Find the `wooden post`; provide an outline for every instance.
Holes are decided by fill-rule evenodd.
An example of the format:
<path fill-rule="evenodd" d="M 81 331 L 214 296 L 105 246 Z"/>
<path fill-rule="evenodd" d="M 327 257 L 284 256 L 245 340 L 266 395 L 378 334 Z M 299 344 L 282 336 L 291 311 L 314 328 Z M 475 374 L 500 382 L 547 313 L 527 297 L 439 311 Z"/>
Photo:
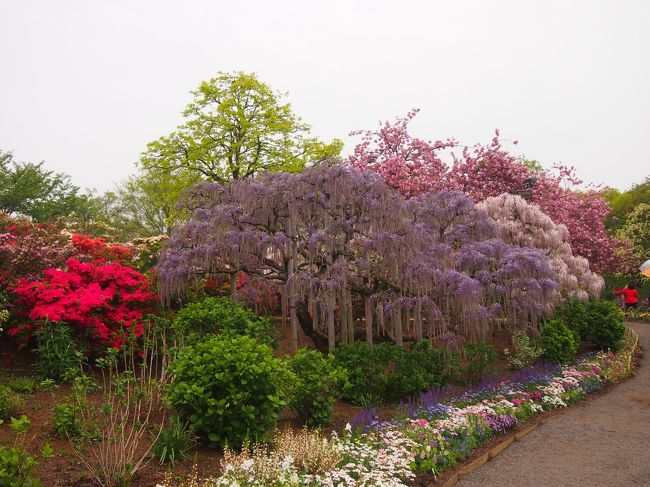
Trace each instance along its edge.
<path fill-rule="evenodd" d="M 335 318 L 334 314 L 335 308 L 335 300 L 333 296 L 328 297 L 328 313 L 327 317 L 328 339 L 328 349 L 330 352 L 334 350 L 336 345 L 335 322 Z"/>
<path fill-rule="evenodd" d="M 287 274 L 289 281 L 288 292 L 289 294 L 288 301 L 290 324 L 290 333 L 291 347 L 293 351 L 297 351 L 298 347 L 298 340 L 297 335 L 298 325 L 298 321 L 296 313 L 295 285 L 294 278 L 294 267 L 295 247 L 292 239 L 291 243 L 291 253 L 287 267 Z M 286 234 L 291 240 L 294 236 L 294 231 L 292 222 L 290 216 L 286 222 Z"/>
<path fill-rule="evenodd" d="M 349 328 L 348 335 L 348 340 L 350 344 L 353 344 L 355 340 L 355 323 L 353 313 L 353 305 L 351 292 L 345 293 L 345 298 L 347 301 L 346 305 L 347 317 L 347 323 Z"/>
<path fill-rule="evenodd" d="M 365 317 L 366 341 L 371 347 L 373 344 L 373 324 L 372 307 L 369 296 L 364 299 Z"/>
<path fill-rule="evenodd" d="M 235 272 L 230 274 L 230 297 L 234 302 L 237 298 L 237 272 Z"/>
<path fill-rule="evenodd" d="M 401 310 L 395 302 L 393 310 L 393 319 L 394 335 L 396 344 L 399 348 L 403 348 L 402 324 L 401 319 Z"/>
<path fill-rule="evenodd" d="M 341 343 L 345 344 L 349 343 L 348 336 L 348 329 L 347 320 L 348 316 L 347 311 L 347 301 L 345 295 L 345 290 L 342 290 L 339 297 L 339 319 L 341 331 Z"/>
<path fill-rule="evenodd" d="M 416 340 L 419 341 L 423 340 L 422 320 L 421 311 L 421 304 L 419 301 L 416 305 L 415 312 L 415 324 Z"/>

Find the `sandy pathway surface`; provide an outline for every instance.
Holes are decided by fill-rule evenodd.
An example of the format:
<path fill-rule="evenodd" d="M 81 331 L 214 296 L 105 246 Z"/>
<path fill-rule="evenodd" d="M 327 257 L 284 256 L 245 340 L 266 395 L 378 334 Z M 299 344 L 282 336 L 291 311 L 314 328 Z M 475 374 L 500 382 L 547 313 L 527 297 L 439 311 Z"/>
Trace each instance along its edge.
<path fill-rule="evenodd" d="M 551 419 L 458 483 L 458 487 L 554 487 L 558 486 L 593 487 L 615 487 L 650 486 L 650 324 L 629 324 L 638 334 L 646 355 L 641 360 L 636 377 L 629 381 L 614 387 L 611 391 L 582 405 L 576 404 L 563 414 Z"/>

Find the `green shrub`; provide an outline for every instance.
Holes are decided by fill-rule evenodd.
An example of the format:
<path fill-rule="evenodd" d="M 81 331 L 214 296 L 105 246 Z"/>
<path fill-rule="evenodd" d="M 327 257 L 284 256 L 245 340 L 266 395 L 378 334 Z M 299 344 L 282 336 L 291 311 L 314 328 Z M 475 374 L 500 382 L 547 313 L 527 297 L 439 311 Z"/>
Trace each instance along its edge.
<path fill-rule="evenodd" d="M 152 457 L 158 460 L 162 463 L 169 463 L 173 465 L 176 460 L 187 459 L 187 453 L 194 445 L 196 441 L 196 437 L 189 429 L 186 423 L 183 423 L 176 415 L 170 419 L 169 424 L 162 429 L 159 436 L 153 446 L 151 453 Z"/>
<path fill-rule="evenodd" d="M 358 342 L 352 345 L 343 345 L 334 350 L 334 363 L 348 370 L 350 385 L 344 390 L 343 398 L 353 404 L 363 407 L 374 406 L 388 400 L 397 400 L 433 387 L 440 387 L 448 381 L 450 375 L 449 370 L 450 361 L 444 351 L 432 348 L 425 342 L 417 343 L 411 351 L 405 351 L 393 344 L 383 343 L 371 347 L 365 342 Z"/>
<path fill-rule="evenodd" d="M 9 448 L 0 445 L 0 486 L 7 487 L 41 487 L 41 481 L 32 477 L 31 472 L 33 468 L 37 463 L 34 459 L 18 447 Z"/>
<path fill-rule="evenodd" d="M 579 342 L 579 336 L 577 332 L 569 328 L 562 320 L 557 319 L 553 319 L 543 324 L 540 337 L 543 352 L 543 357 L 551 362 L 563 364 L 570 363 L 574 358 L 578 348 Z"/>
<path fill-rule="evenodd" d="M 602 301 L 600 302 L 590 302 L 587 308 L 588 338 L 594 344 L 602 349 L 607 349 L 618 350 L 622 343 L 627 328 L 623 325 L 624 314 L 614 302 L 610 301 Z"/>
<path fill-rule="evenodd" d="M 478 383 L 485 374 L 494 372 L 494 366 L 498 356 L 492 345 L 487 342 L 481 342 L 477 343 L 468 343 L 463 348 L 463 353 L 468 362 L 461 368 L 461 379 L 466 383 Z"/>
<path fill-rule="evenodd" d="M 59 438 L 80 438 L 82 435 L 82 428 L 79 419 L 79 411 L 77 407 L 67 403 L 54 405 L 53 420 L 52 418 L 53 435 Z"/>
<path fill-rule="evenodd" d="M 373 406 L 385 400 L 388 386 L 389 365 L 396 351 L 396 347 L 387 343 L 381 343 L 372 347 L 365 342 L 356 342 L 350 345 L 346 344 L 337 347 L 332 353 L 335 364 L 347 370 L 349 385 L 343 392 L 343 398 L 350 403 L 364 407 Z"/>
<path fill-rule="evenodd" d="M 525 332 L 517 330 L 511 335 L 512 349 L 507 348 L 503 350 L 509 364 L 514 369 L 520 369 L 530 367 L 534 364 L 534 362 L 542 356 L 543 350 L 534 342 L 530 338 Z"/>
<path fill-rule="evenodd" d="M 19 399 L 9 387 L 0 384 L 0 421 L 4 421 L 8 419 L 20 402 Z"/>
<path fill-rule="evenodd" d="M 302 349 L 287 360 L 287 365 L 294 375 L 293 390 L 288 405 L 291 410 L 295 412 L 303 423 L 309 426 L 316 427 L 330 423 L 333 410 L 333 404 L 341 395 L 343 387 L 347 382 L 348 371 L 344 368 L 334 365 L 332 357 L 325 357 L 319 352 Z"/>
<path fill-rule="evenodd" d="M 168 404 L 176 410 L 183 421 L 187 421 L 192 429 L 214 446 L 238 448 L 245 442 L 253 442 L 264 437 L 267 431 L 276 425 L 282 408 L 285 404 L 282 389 L 283 382 L 288 373 L 283 362 L 273 356 L 272 349 L 248 336 L 233 338 L 225 336 L 215 336 L 185 347 L 171 365 L 173 378 L 168 391 Z"/>
<path fill-rule="evenodd" d="M 569 328 L 575 331 L 579 334 L 580 340 L 585 340 L 589 339 L 589 325 L 587 317 L 587 311 L 590 303 L 583 301 L 575 300 L 571 300 L 556 306 L 554 318 L 562 320 Z"/>
<path fill-rule="evenodd" d="M 35 332 L 36 344 L 37 366 L 40 372 L 44 377 L 60 381 L 70 381 L 80 373 L 83 360 L 83 354 L 79 348 L 68 325 L 60 322 L 47 322 Z"/>
<path fill-rule="evenodd" d="M 37 383 L 33 378 L 29 377 L 13 377 L 7 381 L 7 385 L 11 390 L 18 393 L 29 394 L 33 393 L 37 387 Z"/>
<path fill-rule="evenodd" d="M 201 301 L 188 304 L 179 310 L 173 323 L 174 329 L 182 335 L 196 334 L 200 336 L 211 334 L 218 334 L 231 337 L 248 336 L 253 337 L 262 342 L 273 346 L 277 345 L 275 329 L 268 319 L 258 316 L 252 311 L 242 305 L 224 297 L 209 297 Z"/>
<path fill-rule="evenodd" d="M 396 347 L 393 358 L 394 362 L 394 367 L 387 378 L 387 397 L 394 399 L 401 399 L 407 396 L 413 396 L 433 387 L 440 387 L 448 382 L 450 378 L 448 356 L 444 350 L 431 348 L 428 342 L 422 341 L 417 343 L 408 351 L 400 350 Z"/>

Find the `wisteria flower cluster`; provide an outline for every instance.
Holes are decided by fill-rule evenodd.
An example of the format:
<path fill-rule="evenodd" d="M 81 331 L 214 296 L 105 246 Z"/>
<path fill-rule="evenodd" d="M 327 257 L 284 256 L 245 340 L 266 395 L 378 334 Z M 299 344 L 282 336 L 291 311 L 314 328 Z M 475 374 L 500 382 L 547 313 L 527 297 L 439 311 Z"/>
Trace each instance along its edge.
<path fill-rule="evenodd" d="M 340 438 L 334 433 L 331 440 L 322 440 L 327 447 L 336 451 L 341 458 L 331 470 L 314 474 L 298 466 L 294 459 L 296 451 L 282 451 L 281 447 L 266 453 L 252 455 L 244 453 L 240 457 L 229 455 L 224 461 L 222 477 L 205 481 L 205 487 L 273 485 L 308 486 L 410 486 L 418 472 L 427 472 L 435 475 L 469 457 L 474 449 L 494 436 L 506 433 L 522 422 L 541 412 L 568 406 L 588 393 L 620 379 L 629 371 L 629 359 L 635 344 L 633 337 L 628 336 L 622 351 L 617 354 L 603 352 L 586 356 L 574 365 L 561 367 L 542 364 L 530 369 L 518 371 L 507 381 L 488 380 L 453 397 L 442 390 L 434 390 L 424 393 L 417 399 L 403 406 L 401 415 L 389 421 L 379 421 L 374 411 L 365 411 L 348 424 L 344 435 Z M 258 470 L 264 472 L 264 482 L 253 473 Z M 269 472 L 278 472 L 269 477 Z"/>

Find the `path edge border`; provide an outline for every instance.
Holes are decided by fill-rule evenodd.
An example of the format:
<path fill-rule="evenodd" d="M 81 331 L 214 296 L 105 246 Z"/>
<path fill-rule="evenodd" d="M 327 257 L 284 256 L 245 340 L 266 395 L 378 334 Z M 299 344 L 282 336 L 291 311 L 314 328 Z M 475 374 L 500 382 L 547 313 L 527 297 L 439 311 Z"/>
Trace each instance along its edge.
<path fill-rule="evenodd" d="M 448 479 L 441 487 L 452 487 L 460 480 L 465 478 L 488 461 L 494 458 L 513 443 L 520 440 L 543 424 L 544 424 L 545 420 L 540 420 L 535 422 L 496 445 L 458 472 Z"/>
<path fill-rule="evenodd" d="M 460 480 L 465 478 L 488 461 L 492 459 L 507 448 L 513 443 L 520 440 L 534 430 L 545 423 L 546 419 L 535 421 L 535 422 L 496 445 L 448 479 L 441 487 L 453 487 Z M 639 341 L 638 334 L 626 324 L 626 333 L 633 337 L 633 345 L 627 353 L 626 362 L 626 373 L 629 374 L 634 356 L 639 345 Z"/>

